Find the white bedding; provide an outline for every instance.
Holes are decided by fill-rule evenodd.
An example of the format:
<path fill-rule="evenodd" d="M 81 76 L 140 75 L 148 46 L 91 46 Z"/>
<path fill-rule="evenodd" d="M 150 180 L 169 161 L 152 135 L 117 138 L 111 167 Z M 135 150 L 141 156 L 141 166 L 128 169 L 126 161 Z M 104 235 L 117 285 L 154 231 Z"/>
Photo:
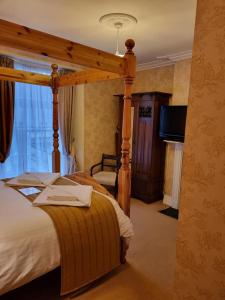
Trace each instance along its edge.
<path fill-rule="evenodd" d="M 37 207 L 33 207 L 31 203 L 22 195 L 13 189 L 4 185 L 0 180 L 0 295 L 1 295 L 34 279 L 56 268 L 60 263 L 60 252 L 57 237 L 53 223 L 51 219 L 44 211 Z M 120 230 L 120 234 L 128 239 L 133 235 L 133 230 L 132 225 L 128 217 L 126 217 L 115 200 L 106 196 L 113 205 L 117 214 Z"/>

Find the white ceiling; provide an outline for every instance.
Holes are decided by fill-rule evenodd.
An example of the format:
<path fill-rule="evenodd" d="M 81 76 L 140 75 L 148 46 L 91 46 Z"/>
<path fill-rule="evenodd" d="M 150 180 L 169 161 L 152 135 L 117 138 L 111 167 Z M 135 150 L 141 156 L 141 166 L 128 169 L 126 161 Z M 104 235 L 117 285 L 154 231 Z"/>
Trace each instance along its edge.
<path fill-rule="evenodd" d="M 191 50 L 193 40 L 196 4 L 197 0 L 113 0 L 109 1 L 105 0 L 7 0 L 0 0 L 0 18 L 69 39 L 73 41 L 114 53 L 116 45 L 116 31 L 105 26 L 99 23 L 99 18 L 104 14 L 116 12 L 131 14 L 137 18 L 138 22 L 134 27 L 125 29 L 120 33 L 120 49 L 124 50 L 124 43 L 127 38 L 133 38 L 136 43 L 135 52 L 137 56 L 138 63 L 141 64 L 150 62 L 158 57 Z"/>

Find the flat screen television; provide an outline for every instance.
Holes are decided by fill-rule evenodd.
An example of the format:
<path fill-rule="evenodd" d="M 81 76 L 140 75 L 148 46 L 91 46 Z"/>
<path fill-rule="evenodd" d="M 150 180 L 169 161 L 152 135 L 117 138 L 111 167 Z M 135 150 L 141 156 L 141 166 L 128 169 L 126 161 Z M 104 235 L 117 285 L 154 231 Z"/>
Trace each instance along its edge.
<path fill-rule="evenodd" d="M 184 142 L 185 132 L 186 116 L 187 110 L 187 106 L 183 105 L 162 105 L 160 111 L 160 124 L 159 135 L 162 139 L 180 142 Z"/>

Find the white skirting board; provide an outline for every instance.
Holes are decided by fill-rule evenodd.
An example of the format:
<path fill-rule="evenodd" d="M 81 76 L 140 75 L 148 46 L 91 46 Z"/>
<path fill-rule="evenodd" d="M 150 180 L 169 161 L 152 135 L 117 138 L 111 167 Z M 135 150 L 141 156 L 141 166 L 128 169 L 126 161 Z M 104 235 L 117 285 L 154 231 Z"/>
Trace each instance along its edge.
<path fill-rule="evenodd" d="M 165 142 L 172 143 L 173 143 L 174 147 L 174 157 L 173 174 L 172 191 L 172 195 L 164 195 L 163 203 L 168 205 L 172 207 L 173 208 L 178 209 L 179 207 L 179 197 L 180 191 L 181 173 L 182 167 L 183 147 L 183 143 L 177 142 L 167 141 Z"/>

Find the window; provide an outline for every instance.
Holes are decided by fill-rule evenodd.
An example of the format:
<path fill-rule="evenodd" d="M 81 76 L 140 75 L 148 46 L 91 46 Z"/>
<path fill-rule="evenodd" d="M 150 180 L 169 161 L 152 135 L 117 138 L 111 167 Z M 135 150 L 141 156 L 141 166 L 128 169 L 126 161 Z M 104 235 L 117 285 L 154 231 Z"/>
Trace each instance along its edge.
<path fill-rule="evenodd" d="M 52 143 L 52 137 L 53 133 L 52 126 L 52 93 L 49 87 L 19 83 L 15 83 L 15 102 L 14 123 L 12 143 L 10 154 L 4 164 L 0 164 L 0 178 L 4 178 L 16 176 L 24 172 L 30 172 L 34 171 L 39 172 L 45 172 L 52 171 L 52 152 L 53 148 Z M 32 67 L 19 63 L 15 63 L 15 68 L 22 70 L 45 74 L 50 74 L 50 69 L 43 67 L 32 66 Z M 65 158 L 63 154 L 61 158 Z M 61 165 L 64 165 L 63 160 Z"/>

